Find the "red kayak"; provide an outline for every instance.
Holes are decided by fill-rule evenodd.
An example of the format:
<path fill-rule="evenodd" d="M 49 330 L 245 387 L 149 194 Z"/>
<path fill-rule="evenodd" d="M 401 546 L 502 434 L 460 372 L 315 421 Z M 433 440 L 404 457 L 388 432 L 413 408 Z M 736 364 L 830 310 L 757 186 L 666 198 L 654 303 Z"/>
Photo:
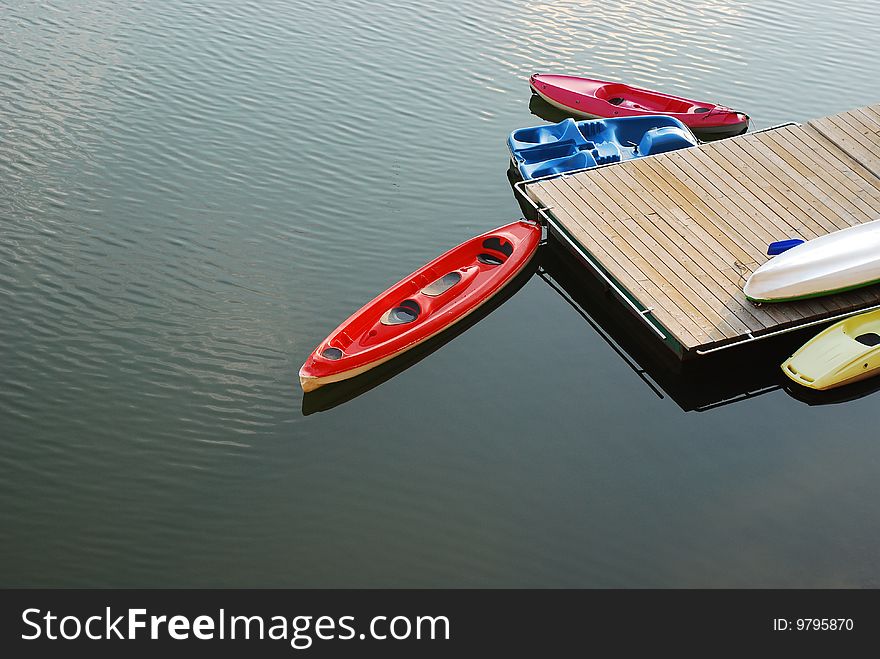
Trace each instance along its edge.
<path fill-rule="evenodd" d="M 748 129 L 749 116 L 730 108 L 710 103 L 706 103 L 643 89 L 625 84 L 565 75 L 533 74 L 529 80 L 532 91 L 557 108 L 577 115 L 592 118 L 606 118 L 663 114 L 671 116 L 681 121 L 695 132 L 713 136 L 742 134 Z"/>
<path fill-rule="evenodd" d="M 452 249 L 394 285 L 356 312 L 332 332 L 309 356 L 299 373 L 301 386 L 306 393 L 329 383 L 354 377 L 397 356 L 443 331 L 473 312 L 497 293 L 526 266 L 535 253 L 541 238 L 541 226 L 525 221 L 518 221 L 476 237 Z"/>

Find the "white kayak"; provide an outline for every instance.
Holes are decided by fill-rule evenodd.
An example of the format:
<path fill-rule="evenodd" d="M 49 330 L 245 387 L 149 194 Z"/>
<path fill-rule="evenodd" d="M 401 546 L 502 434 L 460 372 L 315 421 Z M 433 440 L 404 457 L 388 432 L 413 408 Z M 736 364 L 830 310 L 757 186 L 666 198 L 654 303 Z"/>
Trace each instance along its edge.
<path fill-rule="evenodd" d="M 848 290 L 880 282 L 880 220 L 875 220 L 812 239 L 794 247 L 771 259 L 755 270 L 744 285 L 744 293 L 749 300 L 756 302 L 779 302 L 814 297 Z"/>

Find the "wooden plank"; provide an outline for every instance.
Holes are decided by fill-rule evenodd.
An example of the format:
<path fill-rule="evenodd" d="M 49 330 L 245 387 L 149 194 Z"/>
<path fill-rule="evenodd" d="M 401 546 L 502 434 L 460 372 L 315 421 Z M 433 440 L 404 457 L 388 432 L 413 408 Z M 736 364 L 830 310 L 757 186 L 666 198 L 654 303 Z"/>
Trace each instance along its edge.
<path fill-rule="evenodd" d="M 707 200 L 701 199 L 701 186 L 685 172 L 687 165 L 683 165 L 680 170 L 672 153 L 662 162 L 665 169 L 672 174 L 673 178 L 668 179 L 676 194 L 681 196 L 676 199 L 704 233 L 732 252 L 733 259 L 726 262 L 722 269 L 741 288 L 747 277 L 766 257 L 763 251 L 755 246 L 761 242 L 748 227 L 741 226 L 737 227 L 742 234 L 750 236 L 751 240 L 745 240 L 732 226 L 736 219 L 727 211 L 727 200 L 721 205 L 704 190 L 702 194 Z M 786 307 L 778 311 L 772 311 L 771 315 L 781 315 L 780 320 L 796 318 Z M 660 165 L 656 160 L 651 166 Z"/>
<path fill-rule="evenodd" d="M 745 186 L 753 188 L 756 196 L 775 209 L 785 209 L 780 214 L 786 221 L 790 229 L 802 233 L 804 237 L 814 238 L 837 228 L 821 215 L 812 215 L 799 196 L 786 187 L 779 179 L 784 176 L 780 171 L 769 171 L 764 167 L 755 151 L 748 152 L 749 162 L 745 167 L 742 162 L 744 149 L 738 144 L 728 144 L 718 145 L 718 152 L 731 163 L 731 167 L 739 166 L 744 180 L 749 182 Z M 786 237 L 781 235 L 777 240 Z"/>
<path fill-rule="evenodd" d="M 619 239 L 615 241 L 616 233 L 599 221 L 594 227 L 581 206 L 575 204 L 552 183 L 557 179 L 538 184 L 544 192 L 540 198 L 542 203 L 553 208 L 552 212 L 575 238 L 606 267 L 610 275 L 636 296 L 644 306 L 654 308 L 653 314 L 682 344 L 689 347 L 701 344 L 711 340 L 709 335 L 692 317 L 696 310 L 683 311 L 677 298 L 674 303 L 670 296 L 676 296 L 676 291 L 637 254 L 625 253 L 627 246 L 621 246 Z"/>
<path fill-rule="evenodd" d="M 744 139 L 728 145 L 732 149 L 738 148 L 751 155 L 750 171 L 764 175 L 765 180 L 772 181 L 771 185 L 784 194 L 785 197 L 794 202 L 803 214 L 800 219 L 804 222 L 812 220 L 821 225 L 824 231 L 820 231 L 820 235 L 851 226 L 844 218 L 838 215 L 818 198 L 810 194 L 804 179 L 799 177 L 787 164 L 780 165 L 768 161 L 767 151 L 759 148 L 749 140 Z M 828 309 L 833 309 L 833 305 L 827 298 L 819 298 L 813 303 Z M 862 293 L 857 293 L 855 297 L 861 297 Z M 758 136 L 749 136 L 756 140 Z"/>
<path fill-rule="evenodd" d="M 677 290 L 658 273 L 638 253 L 633 253 L 629 245 L 616 234 L 605 229 L 609 239 L 603 248 L 616 260 L 608 272 L 628 290 L 635 292 L 630 281 L 633 276 L 640 279 L 638 283 L 645 293 L 638 298 L 642 305 L 653 310 L 653 314 L 682 345 L 691 346 L 712 341 L 706 327 L 697 321 L 699 314 L 694 308 L 689 306 Z M 570 220 L 570 224 L 566 226 L 573 236 L 589 249 L 596 249 L 592 238 L 597 233 L 601 233 L 603 229 L 584 226 L 589 223 L 575 213 L 579 222 Z M 565 195 L 556 192 L 554 197 L 560 204 L 571 203 Z"/>
<path fill-rule="evenodd" d="M 668 297 L 674 301 L 679 309 L 686 312 L 711 340 L 716 341 L 723 339 L 734 332 L 726 323 L 719 327 L 715 320 L 716 313 L 712 311 L 711 304 L 705 299 L 708 291 L 698 283 L 692 287 L 687 274 L 674 263 L 666 260 L 648 260 L 648 256 L 652 253 L 652 241 L 644 236 L 637 236 L 626 223 L 617 221 L 613 226 L 607 224 L 605 230 L 613 231 L 626 243 L 626 247 L 621 243 L 617 245 L 634 262 L 638 261 L 640 269 L 644 272 L 652 272 L 671 285 L 672 294 L 667 290 Z M 601 209 L 600 216 L 604 217 L 609 212 L 578 180 L 577 175 L 561 179 L 554 179 L 561 186 L 566 186 L 594 211 Z"/>
<path fill-rule="evenodd" d="M 720 240 L 726 240 L 742 250 L 741 265 L 746 266 L 756 265 L 765 258 L 765 250 L 758 245 L 766 244 L 771 235 L 761 223 L 744 223 L 740 221 L 742 210 L 723 194 L 725 184 L 714 184 L 706 178 L 702 167 L 694 167 L 693 158 L 681 158 L 680 153 L 665 153 L 664 164 L 675 177 L 672 181 L 679 185 L 678 191 L 692 206 L 705 221 L 698 220 L 703 228 Z"/>
<path fill-rule="evenodd" d="M 664 154 L 664 163 L 677 177 L 673 180 L 679 183 L 679 191 L 695 212 L 692 216 L 705 231 L 730 247 L 739 248 L 745 252 L 743 259 L 734 259 L 729 269 L 732 276 L 735 272 L 740 288 L 750 273 L 767 258 L 765 251 L 769 240 L 756 237 L 755 232 L 761 233 L 765 230 L 760 223 L 744 223 L 740 214 L 741 210 L 724 197 L 715 198 L 706 190 L 720 187 L 709 184 L 700 171 L 685 161 L 677 162 L 677 153 Z M 802 314 L 787 306 L 770 313 L 780 315 L 783 319 L 794 320 L 802 318 Z"/>
<path fill-rule="evenodd" d="M 766 152 L 758 148 L 747 140 L 743 139 L 724 145 L 734 150 L 738 148 L 750 156 L 749 172 L 762 176 L 771 186 L 794 204 L 800 212 L 799 219 L 804 224 L 813 221 L 822 228 L 818 232 L 818 236 L 851 226 L 840 217 L 836 217 L 833 211 L 818 199 L 809 194 L 804 185 L 804 180 L 797 177 L 796 172 L 792 175 L 790 166 L 781 167 L 767 161 Z M 834 309 L 833 303 L 826 297 L 817 298 L 813 303 L 830 310 Z M 862 293 L 856 293 L 856 297 L 861 297 Z"/>
<path fill-rule="evenodd" d="M 873 106 L 866 106 L 860 109 L 864 114 L 872 118 L 876 123 L 880 124 L 880 105 Z"/>
<path fill-rule="evenodd" d="M 841 148 L 851 158 L 876 176 L 880 176 L 880 161 L 847 133 L 842 130 L 828 117 L 810 121 L 809 125 L 815 128 L 818 132 Z"/>
<path fill-rule="evenodd" d="M 698 247 L 704 243 L 691 234 L 692 242 L 687 242 L 688 252 L 681 248 L 681 237 L 668 223 L 677 221 L 664 214 L 656 213 L 649 209 L 640 209 L 631 203 L 624 191 L 628 189 L 625 181 L 614 177 L 621 172 L 613 168 L 605 168 L 600 175 L 591 177 L 591 181 L 596 187 L 595 195 L 604 195 L 603 203 L 625 222 L 628 217 L 638 225 L 638 229 L 648 235 L 655 243 L 654 255 L 658 258 L 672 257 L 693 277 L 707 288 L 715 299 L 714 309 L 736 332 L 735 336 L 745 331 L 756 330 L 763 325 L 755 317 L 740 318 L 737 314 L 742 305 L 731 304 L 732 291 L 725 285 L 726 276 L 708 259 Z M 733 291 L 739 291 L 736 286 Z"/>
<path fill-rule="evenodd" d="M 778 240 L 780 235 L 786 234 L 807 239 L 816 237 L 822 229 L 814 224 L 805 225 L 792 213 L 787 200 L 780 200 L 768 190 L 769 184 L 761 178 L 739 168 L 739 159 L 731 154 L 726 148 L 717 145 L 713 148 L 703 150 L 694 158 L 705 166 L 703 174 L 714 183 L 730 191 L 726 194 L 731 200 L 742 208 L 762 216 L 765 221 L 771 240 Z M 745 213 L 738 220 L 747 223 L 750 213 Z"/>
<path fill-rule="evenodd" d="M 841 168 L 846 166 L 845 162 L 839 158 L 835 152 L 839 150 L 837 146 L 829 142 L 823 136 L 818 136 L 814 149 L 806 149 L 806 145 L 816 136 L 812 136 L 807 132 L 799 130 L 793 132 L 795 138 L 788 143 L 795 145 L 796 149 L 804 149 L 800 153 L 806 152 L 807 156 L 820 160 L 824 160 L 826 166 L 822 168 L 822 172 L 828 174 L 833 178 L 838 177 Z M 872 185 L 865 185 L 868 181 L 860 177 L 856 177 L 858 182 L 851 181 L 847 176 L 836 180 L 850 181 L 851 187 L 855 189 L 855 193 L 847 196 L 850 203 L 859 208 L 864 214 L 860 221 L 869 221 L 877 218 L 877 211 L 880 211 L 880 205 L 875 206 L 876 210 L 872 213 L 872 207 L 864 202 L 861 194 L 865 191 L 872 193 L 877 192 L 876 178 L 871 181 Z M 873 302 L 870 294 L 858 289 L 852 293 L 854 297 L 869 303 Z"/>
<path fill-rule="evenodd" d="M 796 129 L 804 139 L 805 144 L 809 144 L 818 150 L 820 154 L 829 156 L 833 162 L 837 163 L 837 169 L 858 187 L 863 188 L 867 185 L 873 196 L 880 196 L 880 189 L 877 184 L 877 175 L 855 160 L 837 144 L 826 137 L 812 125 L 804 124 Z"/>
<path fill-rule="evenodd" d="M 829 122 L 833 124 L 866 151 L 876 162 L 880 154 L 880 144 L 875 140 L 871 130 L 867 130 L 857 114 L 852 112 L 849 112 L 834 116 L 827 118 Z"/>
<path fill-rule="evenodd" d="M 861 133 L 869 141 L 871 150 L 876 154 L 880 149 L 880 119 L 866 108 L 860 108 L 840 115 L 840 118 L 848 123 Z"/>
<path fill-rule="evenodd" d="M 787 148 L 792 155 L 792 159 L 810 172 L 818 170 L 823 174 L 818 177 L 818 185 L 828 192 L 843 207 L 849 209 L 861 222 L 877 218 L 877 210 L 864 200 L 860 190 L 851 180 L 842 174 L 837 166 L 829 160 L 832 155 L 827 152 L 825 157 L 814 149 L 809 149 L 801 138 L 789 139 L 784 142 L 781 136 L 775 135 L 776 131 L 770 131 L 761 135 L 783 148 Z"/>
<path fill-rule="evenodd" d="M 744 282 L 747 277 L 758 265 L 766 260 L 766 245 L 777 238 L 765 228 L 764 223 L 756 221 L 755 215 L 766 218 L 768 223 L 772 223 L 778 219 L 767 213 L 764 207 L 759 205 L 752 206 L 746 195 L 737 196 L 737 191 L 728 183 L 729 177 L 714 176 L 708 168 L 695 166 L 691 159 L 699 160 L 699 154 L 691 154 L 686 158 L 680 153 L 663 154 L 673 167 L 680 165 L 682 174 L 691 185 L 700 186 L 704 189 L 713 189 L 719 191 L 714 204 L 705 206 L 703 210 L 704 214 L 713 215 L 718 219 L 713 220 L 719 227 L 730 226 L 736 227 L 736 231 L 731 231 L 729 235 L 750 251 L 752 262 L 734 265 L 740 273 Z M 802 313 L 790 307 L 785 307 L 781 313 L 792 319 L 802 318 Z"/>
<path fill-rule="evenodd" d="M 814 159 L 827 163 L 826 171 L 831 171 L 835 180 L 843 183 L 842 187 L 856 195 L 861 199 L 868 202 L 874 207 L 880 202 L 880 178 L 855 160 L 835 143 L 829 140 L 815 128 L 806 124 L 797 128 L 798 134 L 803 140 L 797 145 L 802 151 L 811 154 Z"/>
<path fill-rule="evenodd" d="M 852 124 L 857 123 L 852 117 L 829 117 L 829 122 L 835 126 L 859 147 L 863 156 L 874 165 L 878 168 L 871 171 L 876 171 L 880 170 L 880 153 L 878 153 L 877 145 L 871 137 L 863 131 L 861 126 L 855 126 Z"/>
<path fill-rule="evenodd" d="M 731 171 L 738 166 L 743 174 L 744 180 L 751 182 L 745 186 L 747 190 L 753 189 L 755 195 L 768 206 L 776 210 L 779 217 L 786 220 L 790 228 L 803 239 L 810 239 L 837 229 L 834 225 L 826 220 L 821 222 L 809 212 L 809 209 L 797 195 L 792 193 L 786 186 L 780 183 L 779 178 L 785 178 L 781 171 L 769 171 L 762 162 L 762 155 L 754 148 L 742 148 L 741 139 L 736 139 L 737 144 L 726 143 L 718 145 L 719 156 L 727 159 Z M 807 303 L 808 313 L 822 313 L 833 309 L 826 299 L 817 298 Z M 767 243 L 786 238 L 790 236 L 776 234 Z M 767 260 L 766 253 L 759 264 Z"/>
<path fill-rule="evenodd" d="M 803 179 L 783 160 L 774 154 L 753 136 L 755 140 L 743 140 L 727 146 L 734 150 L 739 149 L 746 153 L 750 159 L 751 169 L 768 181 L 773 181 L 776 189 L 795 204 L 805 217 L 815 222 L 821 229 L 820 235 L 850 226 L 847 221 L 805 188 Z"/>
<path fill-rule="evenodd" d="M 771 308 L 762 309 L 747 302 L 742 291 L 745 278 L 743 269 L 739 267 L 742 261 L 729 250 L 728 246 L 734 250 L 740 258 L 749 256 L 714 225 L 711 221 L 707 221 L 705 227 L 695 217 L 703 217 L 702 213 L 687 200 L 680 192 L 681 186 L 668 166 L 670 159 L 648 158 L 642 161 L 646 169 L 651 173 L 659 188 L 664 191 L 666 201 L 660 200 L 668 207 L 675 205 L 683 211 L 691 222 L 668 225 L 673 239 L 682 241 L 692 246 L 700 259 L 712 260 L 715 272 L 719 273 L 728 283 L 724 289 L 736 306 L 735 313 L 754 330 L 792 319 L 784 308 Z M 749 322 L 749 318 L 759 324 L 756 326 Z"/>
<path fill-rule="evenodd" d="M 664 154 L 662 161 L 658 158 L 646 159 L 648 166 L 654 168 L 666 187 L 668 196 L 676 201 L 701 232 L 712 239 L 723 251 L 714 250 L 726 263 L 726 267 L 755 264 L 762 253 L 754 248 L 754 235 L 748 231 L 753 240 L 743 240 L 736 229 L 732 226 L 708 204 L 700 196 L 708 194 L 680 168 L 671 154 Z M 734 240 L 731 236 L 739 236 L 741 241 Z"/>
<path fill-rule="evenodd" d="M 700 268 L 720 289 L 716 295 L 729 311 L 752 331 L 763 325 L 748 309 L 744 309 L 740 298 L 744 299 L 738 282 L 739 276 L 732 277 L 729 268 L 733 267 L 736 259 L 712 259 L 707 255 L 725 251 L 713 241 L 710 235 L 702 230 L 679 204 L 672 201 L 660 185 L 662 179 L 646 160 L 638 161 L 640 166 L 634 166 L 623 169 L 608 168 L 605 173 L 606 178 L 613 177 L 619 187 L 629 191 L 627 196 L 642 213 L 655 215 L 670 244 L 667 250 L 673 258 L 699 264 Z M 688 250 L 686 254 L 678 245 L 686 235 Z M 651 191 L 650 195 L 643 194 L 645 189 Z"/>
<path fill-rule="evenodd" d="M 758 266 L 767 260 L 766 249 L 769 244 L 784 237 L 797 237 L 808 239 L 821 235 L 822 231 L 820 227 L 806 225 L 781 202 L 770 193 L 773 187 L 754 174 L 750 175 L 738 168 L 742 161 L 715 142 L 715 148 L 695 155 L 696 159 L 706 163 L 701 173 L 724 189 L 731 201 L 745 211 L 736 218 L 739 226 L 747 226 L 755 233 L 762 236 L 759 246 L 761 251 L 757 261 Z M 804 308 L 806 314 L 821 313 L 827 309 L 821 298 L 807 304 Z M 795 313 L 805 313 L 796 308 L 786 309 Z M 765 221 L 756 221 L 756 215 Z"/>
<path fill-rule="evenodd" d="M 822 203 L 832 212 L 830 218 L 839 229 L 861 223 L 861 219 L 851 212 L 845 199 L 841 197 L 838 201 L 838 193 L 825 182 L 826 173 L 822 170 L 808 168 L 783 145 L 776 142 L 772 133 L 756 134 L 755 138 L 766 150 L 767 156 L 778 166 L 784 166 L 789 169 L 791 177 L 799 182 L 805 190 Z"/>
<path fill-rule="evenodd" d="M 788 150 L 780 144 L 780 149 L 789 155 L 786 159 L 795 175 L 800 175 L 799 181 L 803 190 L 813 192 L 816 198 L 834 211 L 840 220 L 836 225 L 841 229 L 872 219 L 870 215 L 861 211 L 833 188 L 827 184 L 825 179 L 830 173 L 827 168 L 811 169 L 807 167 Z M 769 145 L 779 144 L 780 136 L 773 136 L 772 132 L 755 136 Z M 872 302 L 868 295 L 861 291 L 857 291 L 853 296 L 868 303 Z M 789 139 L 787 143 L 790 146 L 798 143 L 798 139 Z M 855 209 L 855 214 L 847 210 L 846 205 Z M 798 179 L 792 179 L 797 183 Z"/>
<path fill-rule="evenodd" d="M 873 199 L 880 200 L 880 188 L 878 184 L 877 177 L 851 158 L 838 146 L 829 140 L 813 127 L 806 124 L 792 128 L 793 132 L 800 137 L 803 148 L 812 150 L 815 159 L 823 161 L 832 167 L 838 174 L 837 179 L 845 182 L 847 189 L 854 194 L 867 196 Z"/>
<path fill-rule="evenodd" d="M 848 124 L 861 136 L 869 151 L 873 154 L 875 158 L 880 158 L 880 119 L 865 109 L 858 109 L 840 116 L 841 121 L 845 121 Z"/>
<path fill-rule="evenodd" d="M 652 236 L 663 251 L 657 254 L 658 258 L 672 257 L 710 290 L 719 304 L 715 309 L 737 333 L 729 337 L 737 336 L 742 333 L 759 329 L 765 325 L 744 308 L 740 300 L 742 292 L 736 281 L 730 274 L 719 269 L 718 264 L 725 265 L 723 260 L 714 261 L 705 255 L 711 249 L 703 238 L 689 229 L 686 223 L 681 220 L 681 215 L 688 219 L 684 211 L 670 202 L 664 203 L 657 192 L 642 199 L 638 193 L 638 188 L 645 183 L 644 173 L 631 166 L 626 172 L 609 168 L 604 173 L 605 184 L 622 191 L 630 191 L 620 196 L 621 203 L 628 204 L 627 195 L 634 203 L 631 215 L 639 224 L 641 230 Z M 645 205 L 641 208 L 637 207 L 640 201 Z M 634 177 L 628 181 L 627 176 Z"/>
<path fill-rule="evenodd" d="M 745 278 L 757 265 L 759 258 L 762 262 L 766 257 L 763 252 L 758 251 L 753 260 L 745 264 L 740 264 L 735 260 L 730 263 L 731 270 L 735 270 L 738 280 L 738 289 L 745 282 Z M 624 168 L 617 168 L 613 173 L 620 176 L 625 176 L 632 171 L 630 167 Z M 772 313 L 779 313 L 783 316 L 788 316 L 789 310 L 785 308 Z M 650 158 L 638 162 L 645 164 L 649 161 L 655 161 L 658 159 Z M 673 154 L 664 154 L 663 158 L 672 157 Z M 631 194 L 634 199 L 638 198 L 639 194 Z M 610 175 L 612 168 L 606 168 Z M 795 315 L 794 319 L 800 318 L 800 315 Z M 733 274 L 728 271 L 727 276 Z"/>
<path fill-rule="evenodd" d="M 667 221 L 669 228 L 677 239 L 684 239 L 693 244 L 696 251 L 706 254 L 711 251 L 714 258 L 718 259 L 724 268 L 732 266 L 738 261 L 751 260 L 749 255 L 725 236 L 712 225 L 713 231 L 706 230 L 694 216 L 700 215 L 693 206 L 672 187 L 674 179 L 672 173 L 658 164 L 655 159 L 645 159 L 646 164 L 653 174 L 652 181 L 663 196 L 658 195 L 657 201 L 661 208 L 672 211 L 673 217 Z M 644 203 L 649 214 L 656 207 L 649 203 L 650 200 L 639 197 L 628 198 L 621 195 L 621 204 L 631 204 L 634 209 L 636 203 Z M 606 177 L 622 177 L 627 172 L 610 170 L 604 173 Z"/>

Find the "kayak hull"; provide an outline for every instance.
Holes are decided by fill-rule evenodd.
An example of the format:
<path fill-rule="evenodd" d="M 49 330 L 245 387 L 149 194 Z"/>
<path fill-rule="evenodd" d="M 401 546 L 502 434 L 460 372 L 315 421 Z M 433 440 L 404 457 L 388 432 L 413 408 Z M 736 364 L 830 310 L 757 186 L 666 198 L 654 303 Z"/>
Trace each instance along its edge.
<path fill-rule="evenodd" d="M 805 344 L 780 366 L 784 374 L 799 385 L 816 390 L 826 390 L 857 382 L 880 374 L 880 309 L 850 317 L 827 328 Z"/>
<path fill-rule="evenodd" d="M 631 86 L 626 84 L 574 76 L 546 74 L 533 74 L 529 80 L 531 90 L 552 106 L 580 117 L 591 118 L 608 118 L 662 114 L 674 117 L 686 125 L 697 134 L 716 137 L 737 135 L 747 131 L 750 119 L 746 114 L 712 103 L 702 102 Z"/>
<path fill-rule="evenodd" d="M 880 220 L 875 220 L 818 237 L 800 244 L 767 261 L 752 274 L 744 285 L 744 292 L 747 298 L 754 302 L 785 302 L 832 294 L 866 286 L 880 281 Z"/>
<path fill-rule="evenodd" d="M 462 320 L 481 307 L 522 271 L 536 253 L 541 237 L 541 227 L 535 223 L 519 221 L 480 235 L 450 250 L 400 281 L 355 312 L 314 349 L 298 373 L 303 391 L 309 392 L 327 384 L 352 378 L 392 359 L 437 335 Z"/>

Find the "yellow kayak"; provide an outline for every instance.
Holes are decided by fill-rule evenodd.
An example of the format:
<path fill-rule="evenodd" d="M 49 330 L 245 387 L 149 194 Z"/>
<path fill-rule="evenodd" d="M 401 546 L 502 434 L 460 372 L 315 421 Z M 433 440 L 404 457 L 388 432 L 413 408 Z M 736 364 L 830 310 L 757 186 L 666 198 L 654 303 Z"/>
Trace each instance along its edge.
<path fill-rule="evenodd" d="M 818 390 L 829 389 L 865 379 L 880 373 L 880 309 L 850 317 L 831 326 L 818 334 L 804 345 L 782 364 L 784 374 L 800 385 Z"/>

